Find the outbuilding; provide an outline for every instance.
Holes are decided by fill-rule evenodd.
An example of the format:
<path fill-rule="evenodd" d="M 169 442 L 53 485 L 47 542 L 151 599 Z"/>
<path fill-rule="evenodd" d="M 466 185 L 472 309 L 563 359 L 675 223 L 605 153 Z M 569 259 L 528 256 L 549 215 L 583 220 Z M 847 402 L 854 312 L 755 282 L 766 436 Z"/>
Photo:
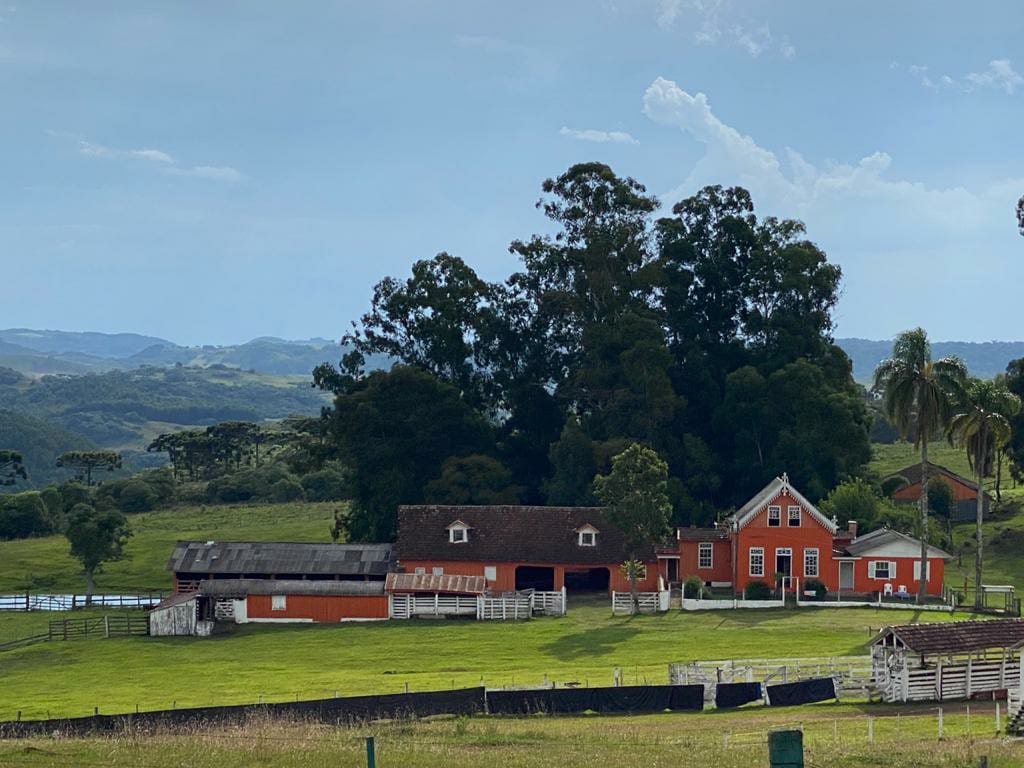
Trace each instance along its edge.
<path fill-rule="evenodd" d="M 174 594 L 162 601 L 149 612 L 149 635 L 154 636 L 208 636 L 213 631 L 213 621 L 209 609 L 209 600 L 195 592 Z"/>
<path fill-rule="evenodd" d="M 205 580 L 200 583 L 198 591 L 201 596 L 212 601 L 214 614 L 218 621 L 232 621 L 236 623 L 327 623 L 386 620 L 390 617 L 389 600 L 382 581 L 321 581 L 299 580 L 238 579 L 234 580 Z"/>

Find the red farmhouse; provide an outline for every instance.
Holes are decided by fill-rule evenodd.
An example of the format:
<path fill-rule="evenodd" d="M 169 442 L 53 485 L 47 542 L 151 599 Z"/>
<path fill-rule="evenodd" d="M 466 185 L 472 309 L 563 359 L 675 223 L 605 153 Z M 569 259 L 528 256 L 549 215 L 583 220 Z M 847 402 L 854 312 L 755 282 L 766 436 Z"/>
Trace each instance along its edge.
<path fill-rule="evenodd" d="M 405 573 L 418 574 L 483 576 L 489 589 L 498 592 L 526 589 L 546 591 L 571 590 L 629 590 L 629 585 L 619 568 L 628 555 L 622 534 L 608 522 L 600 508 L 578 507 L 496 506 L 402 506 L 398 512 L 398 534 L 395 551 L 399 566 Z M 639 558 L 649 566 L 638 587 L 646 592 L 658 589 L 659 581 L 654 553 L 653 549 L 641 553 Z"/>

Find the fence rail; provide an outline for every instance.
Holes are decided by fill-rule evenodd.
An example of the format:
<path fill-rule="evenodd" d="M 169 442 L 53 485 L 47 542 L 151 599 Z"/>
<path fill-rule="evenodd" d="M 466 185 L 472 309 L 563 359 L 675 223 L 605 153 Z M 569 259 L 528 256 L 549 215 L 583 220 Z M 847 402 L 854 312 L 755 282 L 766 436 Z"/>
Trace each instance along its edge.
<path fill-rule="evenodd" d="M 656 592 L 641 592 L 637 593 L 636 607 L 635 611 L 631 592 L 612 592 L 612 609 L 613 615 L 629 615 L 635 612 L 642 613 L 648 613 L 665 612 L 669 609 L 670 593 L 667 589 Z"/>
<path fill-rule="evenodd" d="M 84 594 L 37 594 L 29 593 L 0 595 L 0 611 L 69 611 L 89 607 L 113 607 L 127 609 L 147 609 L 153 607 L 166 597 L 169 593 L 154 591 L 143 594 L 94 594 L 90 602 Z"/>
<path fill-rule="evenodd" d="M 117 615 L 106 616 L 63 619 L 49 622 L 48 636 L 49 640 L 65 640 L 90 637 L 100 637 L 104 638 L 137 635 L 148 635 L 148 618 L 141 616 Z"/>

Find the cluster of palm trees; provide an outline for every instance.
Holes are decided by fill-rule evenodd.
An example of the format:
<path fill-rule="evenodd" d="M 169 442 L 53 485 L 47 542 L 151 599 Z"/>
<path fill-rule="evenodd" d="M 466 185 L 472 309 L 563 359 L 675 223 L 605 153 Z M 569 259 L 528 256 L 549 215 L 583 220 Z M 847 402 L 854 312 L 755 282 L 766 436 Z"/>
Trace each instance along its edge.
<path fill-rule="evenodd" d="M 925 601 L 927 578 L 928 500 L 929 469 L 928 456 L 928 440 L 942 435 L 965 448 L 978 485 L 976 520 L 975 605 L 980 607 L 983 599 L 982 589 L 984 493 L 982 484 L 985 477 L 991 475 L 995 463 L 1011 437 L 1011 420 L 1021 409 L 1021 400 L 999 381 L 970 378 L 963 362 L 954 356 L 933 360 L 926 332 L 919 328 L 901 334 L 895 339 L 892 355 L 877 366 L 874 376 L 874 389 L 882 393 L 885 413 L 905 439 L 912 440 L 921 455 L 921 493 L 919 498 L 921 558 L 917 603 Z"/>

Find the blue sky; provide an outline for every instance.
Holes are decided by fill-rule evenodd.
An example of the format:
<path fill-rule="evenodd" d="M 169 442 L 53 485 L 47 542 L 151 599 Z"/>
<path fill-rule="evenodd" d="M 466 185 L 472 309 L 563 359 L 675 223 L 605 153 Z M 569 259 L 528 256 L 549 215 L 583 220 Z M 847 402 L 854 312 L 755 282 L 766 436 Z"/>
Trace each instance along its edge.
<path fill-rule="evenodd" d="M 669 206 L 706 183 L 742 184 L 752 190 L 758 212 L 802 218 L 812 238 L 845 270 L 837 335 L 883 338 L 920 323 L 937 339 L 1024 339 L 1018 310 L 1024 277 L 1024 240 L 1016 232 L 1012 206 L 1024 190 L 1024 10 L 1018 0 L 999 2 L 774 2 L 691 0 L 488 3 L 74 2 L 0 2 L 0 326 L 146 332 L 184 343 L 235 343 L 260 335 L 337 338 L 367 305 L 372 285 L 384 274 L 405 275 L 413 261 L 446 250 L 467 260 L 485 277 L 498 280 L 517 267 L 506 245 L 546 227 L 534 206 L 542 180 L 579 161 L 600 160 L 644 183 Z"/>

